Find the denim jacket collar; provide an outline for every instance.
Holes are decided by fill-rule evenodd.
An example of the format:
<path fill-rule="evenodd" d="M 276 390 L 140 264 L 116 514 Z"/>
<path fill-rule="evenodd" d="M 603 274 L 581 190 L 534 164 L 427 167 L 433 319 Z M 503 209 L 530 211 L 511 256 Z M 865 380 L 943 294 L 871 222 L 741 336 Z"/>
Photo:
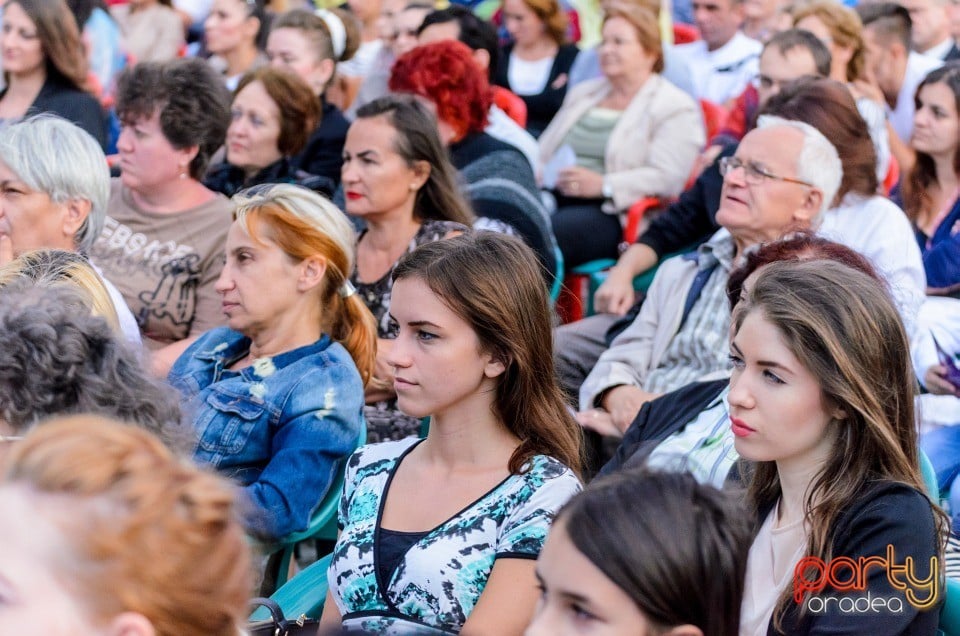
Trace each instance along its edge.
<path fill-rule="evenodd" d="M 283 352 L 275 356 L 268 356 L 255 359 L 253 363 L 236 372 L 240 376 L 247 380 L 254 382 L 268 374 L 262 373 L 265 368 L 279 369 L 307 356 L 322 352 L 333 342 L 325 332 L 318 340 L 313 343 L 288 351 Z M 250 348 L 251 340 L 237 332 L 231 332 L 234 338 L 220 342 L 216 347 L 195 353 L 194 357 L 199 360 L 213 362 L 215 367 L 215 377 L 219 378 L 223 372 L 228 366 L 248 353 Z"/>

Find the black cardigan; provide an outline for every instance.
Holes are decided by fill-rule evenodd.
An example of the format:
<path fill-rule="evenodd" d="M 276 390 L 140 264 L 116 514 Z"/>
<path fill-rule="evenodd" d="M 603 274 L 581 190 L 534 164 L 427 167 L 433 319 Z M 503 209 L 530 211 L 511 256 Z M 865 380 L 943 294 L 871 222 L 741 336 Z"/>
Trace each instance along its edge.
<path fill-rule="evenodd" d="M 900 482 L 878 481 L 868 485 L 853 505 L 841 513 L 835 524 L 832 546 L 833 557 L 848 557 L 858 562 L 861 557 L 887 557 L 888 546 L 894 546 L 894 565 L 903 566 L 906 557 L 913 557 L 913 572 L 921 579 L 929 577 L 930 557 L 937 554 L 938 540 L 930 501 L 925 495 Z M 825 604 L 827 610 L 822 613 L 800 615 L 800 605 L 790 603 L 782 621 L 783 633 L 793 636 L 838 636 L 842 635 L 897 636 L 933 636 L 938 633 L 939 614 L 944 596 L 943 580 L 938 582 L 938 600 L 931 608 L 919 611 L 906 600 L 903 592 L 896 589 L 888 581 L 886 568 L 870 567 L 867 571 L 867 588 L 863 591 L 838 592 L 829 587 L 816 596 L 821 599 L 831 596 L 855 600 L 865 597 L 890 599 L 896 598 L 902 601 L 902 613 L 885 611 L 851 614 L 838 611 L 836 602 Z M 927 600 L 927 592 L 916 590 L 919 601 Z M 772 506 L 758 516 L 758 524 L 762 523 Z M 771 620 L 768 636 L 777 635 Z M 939 563 L 938 577 L 944 576 L 943 564 Z M 821 610 L 820 601 L 812 601 L 817 612 Z M 841 575 L 846 576 L 850 570 L 844 569 Z"/>
<path fill-rule="evenodd" d="M 90 134 L 100 145 L 102 149 L 106 149 L 107 137 L 107 120 L 106 115 L 99 102 L 92 94 L 76 88 L 64 79 L 49 73 L 47 78 L 36 98 L 26 112 L 26 116 L 48 113 L 59 116 L 75 124 Z M 0 91 L 0 100 L 6 95 L 7 87 Z"/>
<path fill-rule="evenodd" d="M 552 86 L 561 75 L 568 75 L 579 50 L 575 45 L 568 44 L 560 46 L 551 68 L 545 89 L 540 94 L 520 96 L 527 106 L 527 124 L 526 129 L 535 137 L 539 137 L 562 105 L 568 86 L 568 82 L 564 81 L 557 87 Z M 510 89 L 508 77 L 508 68 L 514 44 L 510 43 L 502 49 L 500 59 L 494 80 L 495 84 Z"/>

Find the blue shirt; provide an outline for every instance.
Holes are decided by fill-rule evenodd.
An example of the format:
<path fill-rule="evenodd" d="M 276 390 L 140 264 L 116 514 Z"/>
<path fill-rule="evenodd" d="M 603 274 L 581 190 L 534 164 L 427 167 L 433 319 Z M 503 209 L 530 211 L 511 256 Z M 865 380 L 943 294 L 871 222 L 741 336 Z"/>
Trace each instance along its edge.
<path fill-rule="evenodd" d="M 363 428 L 363 385 L 358 371 L 347 350 L 324 335 L 314 343 L 271 357 L 259 358 L 250 365 L 234 372 L 227 367 L 248 354 L 251 341 L 239 333 L 222 326 L 203 334 L 176 362 L 167 378 L 188 401 L 198 439 L 194 459 L 239 482 L 251 505 L 243 513 L 248 530 L 259 536 L 275 539 L 306 528 L 314 508 L 322 501 L 336 475 L 355 448 Z"/>
<path fill-rule="evenodd" d="M 928 287 L 936 289 L 950 289 L 960 284 L 960 197 L 953 202 L 951 209 L 935 230 L 932 237 L 927 237 L 920 229 L 915 230 L 918 244 L 921 250 Z"/>

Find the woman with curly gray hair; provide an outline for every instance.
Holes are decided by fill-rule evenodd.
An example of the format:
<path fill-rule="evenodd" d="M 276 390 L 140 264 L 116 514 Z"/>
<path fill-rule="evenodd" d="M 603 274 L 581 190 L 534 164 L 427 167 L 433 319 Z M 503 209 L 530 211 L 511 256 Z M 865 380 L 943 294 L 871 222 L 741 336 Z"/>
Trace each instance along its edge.
<path fill-rule="evenodd" d="M 187 440 L 180 430 L 180 412 L 177 399 L 172 390 L 147 375 L 133 351 L 122 341 L 104 318 L 92 314 L 88 297 L 64 285 L 42 288 L 27 280 L 17 280 L 0 290 L 0 361 L 0 436 L 19 436 L 48 416 L 84 413 L 92 413 L 119 419 L 151 431 L 172 447 L 183 449 Z"/>

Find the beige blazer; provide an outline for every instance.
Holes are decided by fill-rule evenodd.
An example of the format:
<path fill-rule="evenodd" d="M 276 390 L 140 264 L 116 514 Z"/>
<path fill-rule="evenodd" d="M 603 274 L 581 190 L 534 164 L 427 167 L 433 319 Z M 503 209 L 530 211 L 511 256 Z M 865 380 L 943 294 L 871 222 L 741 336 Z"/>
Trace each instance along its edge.
<path fill-rule="evenodd" d="M 624 111 L 613 130 L 605 148 L 606 176 L 613 192 L 612 200 L 604 203 L 604 211 L 610 213 L 622 212 L 639 199 L 648 196 L 675 197 L 681 192 L 695 161 L 705 142 L 704 126 L 700 107 L 691 97 L 657 74 L 653 74 L 644 84 Z M 612 86 L 605 77 L 579 83 L 567 93 L 563 105 L 539 139 L 541 164 L 546 163 L 561 145 L 575 123 L 609 94 Z"/>

